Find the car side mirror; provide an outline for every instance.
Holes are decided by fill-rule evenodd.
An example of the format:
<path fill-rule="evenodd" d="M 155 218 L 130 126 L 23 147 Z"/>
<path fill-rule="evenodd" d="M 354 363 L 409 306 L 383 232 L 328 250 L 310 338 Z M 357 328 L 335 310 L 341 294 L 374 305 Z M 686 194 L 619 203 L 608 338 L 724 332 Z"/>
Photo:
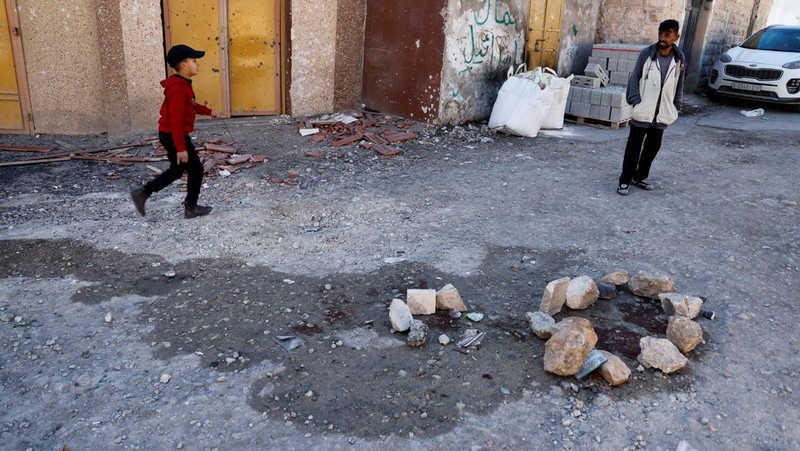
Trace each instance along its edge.
<path fill-rule="evenodd" d="M 743 42 L 735 42 L 734 44 L 733 42 L 733 47 L 739 47 L 741 46 Z"/>

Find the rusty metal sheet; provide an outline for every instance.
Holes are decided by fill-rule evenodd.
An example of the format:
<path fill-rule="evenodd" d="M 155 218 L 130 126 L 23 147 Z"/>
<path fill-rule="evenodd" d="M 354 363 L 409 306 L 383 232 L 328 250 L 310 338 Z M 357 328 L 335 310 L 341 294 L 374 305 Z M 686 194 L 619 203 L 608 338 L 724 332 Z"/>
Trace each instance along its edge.
<path fill-rule="evenodd" d="M 445 39 L 444 34 L 444 19 L 440 13 L 447 0 L 408 0 L 400 1 L 368 0 L 367 9 L 363 85 L 363 101 L 369 107 L 383 112 L 402 115 L 416 120 L 431 121 L 438 117 L 439 96 Z"/>

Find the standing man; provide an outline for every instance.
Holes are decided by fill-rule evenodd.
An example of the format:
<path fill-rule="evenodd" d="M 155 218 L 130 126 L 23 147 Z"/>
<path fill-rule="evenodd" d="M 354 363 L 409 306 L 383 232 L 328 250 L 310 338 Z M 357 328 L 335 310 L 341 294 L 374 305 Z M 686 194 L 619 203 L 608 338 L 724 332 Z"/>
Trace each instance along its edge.
<path fill-rule="evenodd" d="M 658 31 L 658 42 L 642 50 L 629 79 L 626 98 L 628 103 L 633 106 L 630 132 L 625 151 L 622 170 L 617 191 L 621 195 L 628 195 L 630 183 L 645 190 L 653 190 L 654 186 L 647 181 L 652 163 L 660 149 L 664 130 L 677 119 L 683 96 L 685 57 L 675 44 L 679 38 L 679 23 L 671 19 L 661 22 Z"/>

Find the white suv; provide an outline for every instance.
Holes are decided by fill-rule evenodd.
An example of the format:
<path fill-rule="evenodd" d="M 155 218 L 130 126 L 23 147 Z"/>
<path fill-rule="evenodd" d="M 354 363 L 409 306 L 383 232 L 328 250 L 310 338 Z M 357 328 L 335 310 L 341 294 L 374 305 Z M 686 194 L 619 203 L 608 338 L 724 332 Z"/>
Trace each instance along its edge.
<path fill-rule="evenodd" d="M 714 65 L 709 80 L 709 97 L 726 96 L 776 103 L 793 104 L 800 112 L 800 26 L 785 26 L 775 25 L 758 31 L 741 44 L 725 52 Z"/>

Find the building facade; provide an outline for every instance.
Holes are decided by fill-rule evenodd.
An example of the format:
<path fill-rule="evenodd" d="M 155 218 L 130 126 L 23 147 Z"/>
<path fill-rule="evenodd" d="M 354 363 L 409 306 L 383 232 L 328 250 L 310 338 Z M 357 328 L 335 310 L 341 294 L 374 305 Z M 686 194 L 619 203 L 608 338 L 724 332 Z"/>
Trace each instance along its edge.
<path fill-rule="evenodd" d="M 582 72 L 594 43 L 655 43 L 658 23 L 669 17 L 681 21 L 682 47 L 690 56 L 688 89 L 701 88 L 716 57 L 766 24 L 774 0 L 407 0 L 399 3 L 380 0 L 274 0 L 262 2 L 239 0 L 4 0 L 5 15 L 0 17 L 0 55 L 4 69 L 0 74 L 0 132 L 84 134 L 89 133 L 124 133 L 154 128 L 162 95 L 159 81 L 169 73 L 164 61 L 165 47 L 180 42 L 208 51 L 201 61 L 201 74 L 194 79 L 198 100 L 229 116 L 268 114 L 313 115 L 364 105 L 432 123 L 453 124 L 486 119 L 509 67 L 524 63 L 553 67 L 562 75 Z"/>

